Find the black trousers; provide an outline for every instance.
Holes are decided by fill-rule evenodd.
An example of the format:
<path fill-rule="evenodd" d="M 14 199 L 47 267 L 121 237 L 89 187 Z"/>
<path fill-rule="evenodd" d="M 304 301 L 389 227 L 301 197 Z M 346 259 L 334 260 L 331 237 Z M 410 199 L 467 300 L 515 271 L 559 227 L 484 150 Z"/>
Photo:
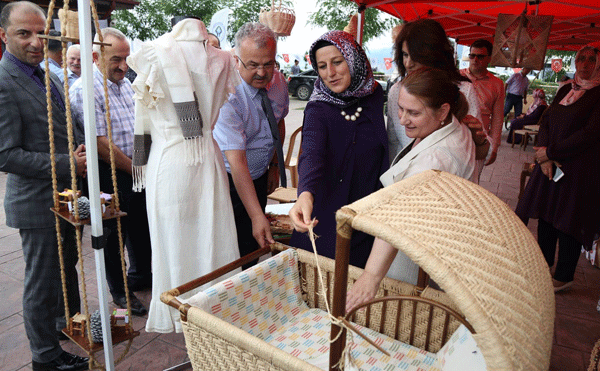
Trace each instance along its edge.
<path fill-rule="evenodd" d="M 230 188 L 230 194 L 234 213 L 240 257 L 244 256 L 261 248 L 252 233 L 252 223 L 242 201 L 239 196 L 234 184 L 232 176 L 228 173 Z M 267 199 L 268 175 L 268 170 L 265 174 L 253 181 L 259 203 L 263 211 L 265 210 Z M 242 268 L 246 269 L 256 264 L 258 259 L 243 266 Z"/>
<path fill-rule="evenodd" d="M 33 361 L 44 363 L 52 361 L 62 353 L 56 331 L 64 325 L 58 324 L 57 319 L 64 324 L 64 306 L 59 257 L 57 245 L 57 234 L 54 226 L 49 228 L 19 229 L 22 242 L 23 256 L 25 263 L 23 299 L 23 318 L 25 330 L 29 340 Z M 75 230 L 71 225 L 61 221 L 61 230 L 63 241 L 63 252 L 65 267 L 67 293 L 71 317 L 80 310 L 80 300 L 76 267 L 78 259 L 76 245 Z"/>
<path fill-rule="evenodd" d="M 117 170 L 117 185 L 119 193 L 120 209 L 128 214 L 127 217 L 121 218 L 123 240 L 127 248 L 129 260 L 128 279 L 132 281 L 151 279 L 151 247 L 146 204 L 145 192 L 133 192 L 132 188 L 133 182 L 132 176 L 122 170 Z M 119 250 L 117 219 L 104 220 L 104 227 L 110 229 L 105 250 L 105 262 L 108 286 L 112 296 L 125 296 L 124 283 Z M 99 161 L 100 191 L 107 193 L 114 193 L 113 189 L 110 166 L 103 161 Z"/>
<path fill-rule="evenodd" d="M 566 234 L 560 231 L 544 220 L 539 219 L 538 224 L 538 242 L 545 258 L 551 268 L 554 264 L 557 242 L 559 243 L 558 259 L 555 270 L 554 279 L 563 282 L 568 282 L 573 281 L 574 275 L 581 251 L 582 244 L 573 237 Z"/>

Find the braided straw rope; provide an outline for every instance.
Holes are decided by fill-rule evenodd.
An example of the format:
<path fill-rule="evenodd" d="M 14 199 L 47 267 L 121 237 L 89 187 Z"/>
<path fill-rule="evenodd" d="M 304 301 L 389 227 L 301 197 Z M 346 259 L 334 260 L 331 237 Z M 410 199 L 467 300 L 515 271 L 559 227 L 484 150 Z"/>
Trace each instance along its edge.
<path fill-rule="evenodd" d="M 533 236 L 507 205 L 491 193 L 468 181 L 450 174 L 431 170 L 401 181 L 339 210 L 335 216 L 339 223 L 351 223 L 353 228 L 384 239 L 403 252 L 431 276 L 447 294 L 477 331 L 474 336 L 486 360 L 488 370 L 547 370 L 549 366 L 554 322 L 554 295 L 547 265 Z"/>
<path fill-rule="evenodd" d="M 587 371 L 600 371 L 600 340 L 598 340 L 594 345 L 590 357 L 590 363 L 588 367 Z"/>
<path fill-rule="evenodd" d="M 44 38 L 44 51 L 45 71 L 48 72 L 44 74 L 45 78 L 44 84 L 46 91 L 46 97 L 48 124 L 48 129 L 51 164 L 51 173 L 53 193 L 53 204 L 55 209 L 59 209 L 58 186 L 56 164 L 56 149 L 54 137 L 54 129 L 53 114 L 51 94 L 52 94 L 49 70 L 48 49 L 48 40 Z M 60 217 L 55 214 L 55 227 L 57 238 L 59 260 L 61 281 L 63 296 L 65 316 L 66 323 L 68 323 L 70 316 L 67 293 L 66 282 L 66 278 L 64 266 L 64 252 L 61 233 L 61 224 Z M 49 5 L 47 18 L 44 32 L 45 36 L 49 34 L 55 4 L 55 0 L 51 0 Z"/>
<path fill-rule="evenodd" d="M 74 155 L 74 141 L 72 117 L 69 93 L 68 76 L 66 60 L 66 41 L 62 40 L 62 59 L 64 79 L 65 105 L 68 139 L 68 150 L 70 162 L 71 188 L 75 194 L 73 203 L 75 219 L 79 220 L 79 213 L 77 187 L 77 173 Z M 51 162 L 54 209 L 59 209 L 56 163 L 56 149 L 55 145 L 50 80 L 50 75 L 46 72 L 45 80 Z M 57 238 L 65 314 L 65 318 L 68 324 L 70 317 L 68 302 L 64 261 L 64 250 L 62 239 L 59 216 L 55 213 L 55 226 L 57 234 Z M 75 226 L 78 258 L 79 259 L 85 318 L 90 318 L 82 248 L 81 227 Z M 116 183 L 116 174 L 112 149 L 112 128 L 110 124 L 110 114 L 108 102 L 106 77 L 104 77 L 104 83 L 107 112 L 107 129 L 109 133 L 110 155 L 116 211 L 119 211 L 118 189 Z M 124 277 L 128 312 L 131 313 L 129 294 L 127 285 L 120 217 L 117 218 L 120 247 L 122 269 Z M 53 14 L 55 6 L 55 0 L 51 0 L 48 9 L 45 31 L 45 36 L 49 34 Z M 106 369 L 103 365 L 97 362 L 94 357 L 94 352 L 89 349 L 90 368 L 95 369 Z M 45 69 L 49 72 L 48 49 L 48 42 L 45 38 L 44 43 Z M 100 29 L 95 3 L 90 2 L 96 29 Z M 115 361 L 116 365 L 123 359 L 130 349 L 133 339 L 131 338 L 120 357 Z M 88 341 L 91 347 L 94 343 L 92 338 L 90 321 L 88 319 L 86 329 Z M 61 35 L 64 35 L 68 26 L 68 16 L 61 25 Z M 69 9 L 69 1 L 65 1 L 63 7 L 66 15 Z M 103 74 L 106 76 L 106 67 L 102 58 Z M 128 323 L 129 329 L 133 331 L 132 324 Z"/>

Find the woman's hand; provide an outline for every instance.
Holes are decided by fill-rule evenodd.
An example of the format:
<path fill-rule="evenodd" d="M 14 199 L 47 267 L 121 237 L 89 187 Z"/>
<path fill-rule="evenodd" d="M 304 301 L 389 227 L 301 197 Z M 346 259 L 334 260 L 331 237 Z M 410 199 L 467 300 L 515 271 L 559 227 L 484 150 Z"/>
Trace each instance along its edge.
<path fill-rule="evenodd" d="M 548 177 L 551 180 L 553 177 L 554 176 L 553 171 L 553 162 L 551 161 L 546 161 L 542 163 L 539 164 L 544 175 Z"/>
<path fill-rule="evenodd" d="M 347 294 L 346 303 L 346 312 L 350 312 L 354 308 L 374 298 L 378 290 L 382 277 L 374 275 L 367 271 L 364 271 L 363 273 L 355 283 Z"/>
<path fill-rule="evenodd" d="M 536 161 L 541 164 L 547 161 L 549 161 L 549 159 L 547 155 L 547 147 L 533 147 L 536 152 L 535 157 Z"/>
<path fill-rule="evenodd" d="M 301 193 L 293 207 L 289 210 L 289 215 L 296 231 L 301 232 L 307 232 L 310 225 L 312 224 L 313 227 L 317 225 L 318 221 L 316 219 L 313 221 L 311 220 L 314 200 L 312 193 L 305 191 Z"/>
<path fill-rule="evenodd" d="M 376 237 L 374 243 L 363 273 L 355 283 L 347 295 L 346 302 L 347 311 L 365 302 L 374 298 L 381 282 L 387 273 L 398 251 L 387 242 Z"/>

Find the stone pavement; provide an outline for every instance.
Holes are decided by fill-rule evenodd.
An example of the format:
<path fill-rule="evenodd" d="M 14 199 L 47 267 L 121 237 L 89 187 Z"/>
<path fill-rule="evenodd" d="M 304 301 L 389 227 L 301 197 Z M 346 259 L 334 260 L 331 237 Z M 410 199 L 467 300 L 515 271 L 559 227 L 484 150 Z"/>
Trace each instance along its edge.
<path fill-rule="evenodd" d="M 596 310 L 596 303 L 600 295 L 600 269 L 594 268 L 582 257 L 577 268 L 575 284 L 571 289 L 556 295 L 556 317 L 550 370 L 575 371 L 586 369 L 593 344 L 600 338 L 600 314 Z M 18 231 L 5 226 L 4 207 L 0 212 L 0 298 L 0 370 L 31 370 L 31 356 L 23 324 L 21 298 L 22 294 L 24 265 Z M 166 334 L 148 333 L 144 331 L 146 317 L 133 317 L 134 328 L 142 333 L 134 340 L 131 349 L 122 363 L 117 366 L 116 370 L 163 370 L 181 363 L 188 359 L 182 334 Z M 503 140 L 496 163 L 485 168 L 481 178 L 481 185 L 496 195 L 514 209 L 518 198 L 520 173 L 524 162 L 531 162 L 534 153 L 530 145 L 525 152 L 517 147 L 512 148 Z M 97 286 L 93 251 L 90 246 L 89 227 L 84 234 L 84 273 L 90 312 L 98 308 Z M 286 144 L 293 131 L 302 124 L 304 102 L 291 98 L 290 113 L 286 121 Z M 83 351 L 65 340 L 61 345 L 67 350 L 84 356 Z M 5 187 L 6 174 L 0 172 L 0 204 L 2 204 Z M 150 292 L 135 292 L 142 302 L 149 304 Z M 117 359 L 122 353 L 125 345 L 121 344 L 115 347 L 114 354 Z M 536 224 L 534 220 L 528 228 L 536 235 Z M 96 354 L 102 361 L 104 355 Z"/>

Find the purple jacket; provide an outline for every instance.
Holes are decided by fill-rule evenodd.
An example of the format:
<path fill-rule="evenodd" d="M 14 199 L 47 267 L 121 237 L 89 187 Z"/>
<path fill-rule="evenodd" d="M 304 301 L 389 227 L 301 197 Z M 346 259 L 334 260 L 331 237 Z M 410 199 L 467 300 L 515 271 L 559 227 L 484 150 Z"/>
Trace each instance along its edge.
<path fill-rule="evenodd" d="M 316 242 L 318 254 L 331 258 L 335 256 L 335 212 L 342 207 L 364 197 L 381 188 L 379 176 L 389 168 L 387 141 L 383 113 L 383 90 L 379 87 L 373 94 L 361 99 L 358 103 L 344 109 L 349 114 L 354 113 L 359 105 L 363 109 L 359 118 L 355 121 L 347 121 L 341 114 L 342 108 L 320 101 L 310 101 L 305 108 L 302 137 L 302 152 L 299 158 L 299 181 L 298 194 L 309 190 L 314 196 L 313 216 L 320 220 L 314 232 L 319 236 Z M 364 268 L 371 250 L 373 238 L 363 233 L 354 232 L 352 239 L 350 264 Z M 312 251 L 312 247 L 306 234 L 294 232 L 290 245 Z"/>

